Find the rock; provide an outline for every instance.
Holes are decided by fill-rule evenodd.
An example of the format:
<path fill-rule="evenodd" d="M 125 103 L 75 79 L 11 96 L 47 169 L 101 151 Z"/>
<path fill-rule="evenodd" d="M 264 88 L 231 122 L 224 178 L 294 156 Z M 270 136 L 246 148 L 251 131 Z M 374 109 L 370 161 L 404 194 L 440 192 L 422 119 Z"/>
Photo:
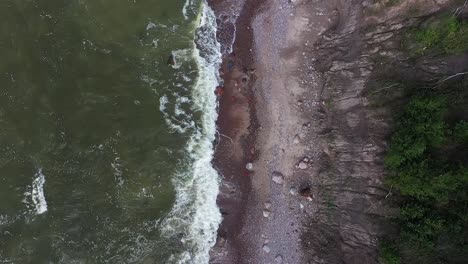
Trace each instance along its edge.
<path fill-rule="evenodd" d="M 267 253 L 271 252 L 270 251 L 270 250 L 269 246 L 265 244 L 266 245 L 263 245 L 262 249 Z"/>
<path fill-rule="evenodd" d="M 299 135 L 296 135 L 293 140 L 294 145 L 295 144 L 299 144 L 300 142 L 300 140 Z"/>
<path fill-rule="evenodd" d="M 302 170 L 304 170 L 308 168 L 308 166 L 306 162 L 302 161 L 298 164 L 298 168 Z"/>
<path fill-rule="evenodd" d="M 312 201 L 313 200 L 313 196 L 312 191 L 310 188 L 311 187 L 305 187 L 303 188 L 299 191 L 300 195 L 304 196 L 308 201 Z"/>
<path fill-rule="evenodd" d="M 176 60 L 174 55 L 172 54 L 171 54 L 168 59 L 167 64 L 171 66 L 175 66 L 176 64 Z"/>
<path fill-rule="evenodd" d="M 280 185 L 282 185 L 284 182 L 284 180 L 282 176 L 276 175 L 272 177 L 272 181 Z"/>
<path fill-rule="evenodd" d="M 298 194 L 298 190 L 294 187 L 291 187 L 289 193 L 292 195 L 297 195 Z"/>
<path fill-rule="evenodd" d="M 270 209 L 272 205 L 271 202 L 265 202 L 264 205 L 266 209 Z"/>
<path fill-rule="evenodd" d="M 283 262 L 283 258 L 281 254 L 280 256 L 279 253 L 275 258 L 275 262 L 278 263 L 282 263 Z"/>
<path fill-rule="evenodd" d="M 264 211 L 263 209 L 263 215 L 266 219 L 267 218 L 270 216 L 271 212 L 269 210 L 265 209 Z"/>
<path fill-rule="evenodd" d="M 216 244 L 221 247 L 225 245 L 226 241 L 226 238 L 221 236 L 219 237 L 218 238 Z"/>
<path fill-rule="evenodd" d="M 301 202 L 300 207 L 300 209 L 304 209 L 304 206 Z"/>
<path fill-rule="evenodd" d="M 303 124 L 302 128 L 305 129 L 307 129 L 311 127 L 311 123 L 305 123 L 307 124 Z"/>
<path fill-rule="evenodd" d="M 281 185 L 284 183 L 284 176 L 281 172 L 275 171 L 272 174 L 272 181 L 273 181 L 278 184 Z"/>
<path fill-rule="evenodd" d="M 309 158 L 305 157 L 304 157 L 302 161 L 306 163 L 307 163 L 311 160 Z"/>
<path fill-rule="evenodd" d="M 247 163 L 245 168 L 249 171 L 253 171 L 253 164 L 251 163 Z"/>

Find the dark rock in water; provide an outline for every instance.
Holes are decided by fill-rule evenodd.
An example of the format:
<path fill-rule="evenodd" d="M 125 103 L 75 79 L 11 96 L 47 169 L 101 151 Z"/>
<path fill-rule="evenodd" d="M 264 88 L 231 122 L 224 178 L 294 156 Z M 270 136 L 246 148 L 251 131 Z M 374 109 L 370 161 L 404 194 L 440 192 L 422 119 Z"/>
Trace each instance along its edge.
<path fill-rule="evenodd" d="M 172 54 L 171 54 L 167 62 L 168 65 L 174 66 L 176 64 L 176 60 L 174 55 Z"/>

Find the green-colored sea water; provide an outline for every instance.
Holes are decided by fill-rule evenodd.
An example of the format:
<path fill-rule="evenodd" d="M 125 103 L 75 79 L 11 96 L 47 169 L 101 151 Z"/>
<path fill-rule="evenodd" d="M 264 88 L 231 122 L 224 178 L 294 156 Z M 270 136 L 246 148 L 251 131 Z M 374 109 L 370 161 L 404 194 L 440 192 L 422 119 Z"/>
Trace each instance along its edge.
<path fill-rule="evenodd" d="M 177 185 L 173 179 L 183 174 L 181 181 L 189 182 L 196 157 L 187 150 L 187 146 L 204 125 L 203 109 L 195 109 L 193 88 L 201 72 L 193 55 L 195 29 L 200 18 L 200 1 L 170 0 L 0 0 L 0 263 L 167 263 L 176 262 L 178 254 L 195 246 L 184 242 L 185 230 L 181 228 L 180 233 L 163 231 L 174 215 L 170 213 L 177 200 Z M 172 53 L 176 61 L 176 65 L 167 65 L 168 58 Z"/>

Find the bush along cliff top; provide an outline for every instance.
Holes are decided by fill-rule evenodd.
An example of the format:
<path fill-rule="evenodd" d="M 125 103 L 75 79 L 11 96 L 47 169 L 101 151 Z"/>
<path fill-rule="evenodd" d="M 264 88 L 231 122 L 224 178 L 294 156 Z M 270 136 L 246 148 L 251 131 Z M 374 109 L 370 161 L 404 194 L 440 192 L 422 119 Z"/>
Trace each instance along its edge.
<path fill-rule="evenodd" d="M 411 54 L 415 56 L 424 55 L 431 53 L 440 54 L 458 54 L 462 53 L 468 49 L 468 22 L 462 20 L 452 15 L 444 15 L 440 18 L 429 19 L 417 28 L 408 31 L 403 41 L 403 45 L 409 52 Z"/>
<path fill-rule="evenodd" d="M 445 120 L 449 111 L 448 102 L 452 99 L 435 92 L 431 93 L 424 92 L 413 96 L 398 117 L 394 132 L 390 141 L 390 148 L 385 160 L 385 164 L 388 171 L 387 183 L 401 195 L 402 199 L 399 204 L 400 212 L 395 222 L 399 228 L 399 236 L 393 240 L 393 244 L 388 241 L 382 242 L 381 251 L 382 262 L 387 264 L 400 263 L 460 263 L 456 260 L 468 259 L 467 229 L 468 219 L 468 149 L 468 122 L 464 120 L 456 120 L 449 123 Z"/>

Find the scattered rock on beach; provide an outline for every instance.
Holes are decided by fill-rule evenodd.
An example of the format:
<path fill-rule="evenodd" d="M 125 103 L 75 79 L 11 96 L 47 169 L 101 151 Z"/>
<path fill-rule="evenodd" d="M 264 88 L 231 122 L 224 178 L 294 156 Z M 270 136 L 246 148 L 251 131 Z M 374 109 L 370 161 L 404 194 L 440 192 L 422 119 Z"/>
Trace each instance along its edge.
<path fill-rule="evenodd" d="M 282 173 L 275 171 L 272 174 L 272 181 L 280 185 L 282 185 L 284 182 L 284 175 Z"/>
<path fill-rule="evenodd" d="M 296 135 L 293 140 L 294 145 L 295 144 L 299 144 L 300 142 L 300 140 L 299 135 Z"/>
<path fill-rule="evenodd" d="M 282 185 L 284 182 L 284 180 L 282 176 L 276 175 L 272 177 L 272 181 L 280 185 Z"/>
<path fill-rule="evenodd" d="M 289 193 L 292 195 L 297 195 L 298 193 L 298 192 L 297 188 L 293 187 L 291 187 Z"/>
<path fill-rule="evenodd" d="M 297 167 L 302 170 L 304 170 L 308 168 L 308 164 L 306 162 L 303 161 L 299 162 L 299 163 Z"/>
<path fill-rule="evenodd" d="M 307 124 L 303 124 L 302 128 L 305 129 L 307 129 L 311 127 L 311 123 L 305 123 Z"/>
<path fill-rule="evenodd" d="M 263 245 L 262 249 L 267 253 L 271 252 L 270 251 L 270 250 L 269 246 L 265 244 L 266 245 Z"/>
<path fill-rule="evenodd" d="M 271 202 L 265 202 L 264 205 L 266 209 L 270 209 L 272 205 Z"/>
<path fill-rule="evenodd" d="M 264 211 L 263 209 L 263 215 L 266 219 L 267 218 L 270 216 L 271 212 L 269 210 L 265 209 Z"/>
<path fill-rule="evenodd" d="M 300 195 L 306 198 L 308 199 L 306 200 L 312 201 L 314 197 L 312 193 L 312 189 L 311 191 L 310 187 L 305 187 L 303 188 L 299 191 Z"/>
<path fill-rule="evenodd" d="M 246 169 L 249 171 L 253 171 L 253 164 L 251 163 L 247 163 L 246 165 Z"/>
<path fill-rule="evenodd" d="M 218 246 L 222 247 L 224 246 L 226 242 L 226 238 L 221 236 L 219 236 L 216 243 Z"/>
<path fill-rule="evenodd" d="M 283 262 L 283 258 L 281 254 L 280 256 L 279 253 L 275 258 L 275 262 L 278 263 L 282 263 Z"/>

